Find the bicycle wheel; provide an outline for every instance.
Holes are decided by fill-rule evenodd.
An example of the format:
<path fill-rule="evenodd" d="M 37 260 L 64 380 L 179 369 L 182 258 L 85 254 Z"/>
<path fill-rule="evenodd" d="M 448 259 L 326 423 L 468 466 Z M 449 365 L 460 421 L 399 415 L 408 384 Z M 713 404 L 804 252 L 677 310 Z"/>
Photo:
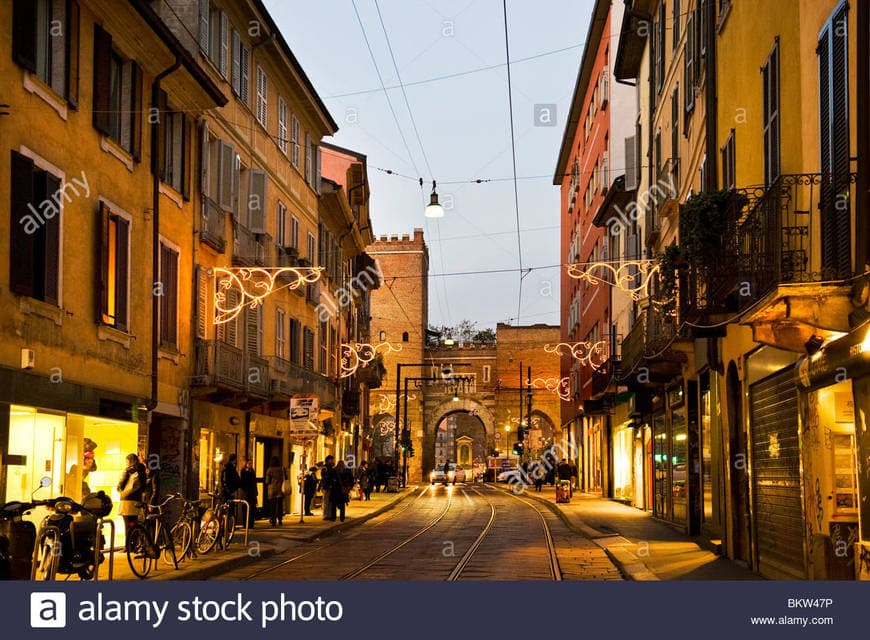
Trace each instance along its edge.
<path fill-rule="evenodd" d="M 140 525 L 136 525 L 127 532 L 126 545 L 126 550 L 128 563 L 133 573 L 141 579 L 146 578 L 152 569 L 152 564 L 153 560 L 150 553 L 151 546 L 148 534 L 144 527 Z"/>
<path fill-rule="evenodd" d="M 235 517 L 232 513 L 227 513 L 225 520 L 225 527 L 223 532 L 224 538 L 223 544 L 225 548 L 229 546 L 233 539 L 235 534 L 235 528 L 236 524 Z"/>
<path fill-rule="evenodd" d="M 169 565 L 178 570 L 178 562 L 175 544 L 170 531 L 167 527 L 161 525 L 158 535 L 157 545 L 161 552 L 164 563 Z"/>
<path fill-rule="evenodd" d="M 59 558 L 60 549 L 59 544 L 54 538 L 44 538 L 40 545 L 40 549 L 36 567 L 35 580 L 40 581 L 46 581 L 55 579 Z"/>
<path fill-rule="evenodd" d="M 171 530 L 171 536 L 174 546 L 177 563 L 183 561 L 187 556 L 191 548 L 192 536 L 192 530 L 190 524 L 185 520 L 181 520 L 175 524 Z M 164 562 L 169 563 L 167 550 L 164 550 Z"/>
<path fill-rule="evenodd" d="M 199 534 L 197 538 L 196 551 L 202 554 L 205 554 L 212 550 L 217 542 L 220 534 L 220 528 L 219 521 L 214 518 L 202 523 Z"/>

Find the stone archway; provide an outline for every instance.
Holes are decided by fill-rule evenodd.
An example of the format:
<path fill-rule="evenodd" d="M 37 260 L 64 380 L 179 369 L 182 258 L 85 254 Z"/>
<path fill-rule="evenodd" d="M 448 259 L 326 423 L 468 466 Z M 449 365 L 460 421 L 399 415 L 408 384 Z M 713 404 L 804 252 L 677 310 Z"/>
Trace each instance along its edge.
<path fill-rule="evenodd" d="M 482 434 L 480 452 L 479 456 L 485 463 L 485 457 L 493 444 L 496 425 L 495 417 L 491 410 L 480 401 L 473 398 L 462 398 L 458 401 L 447 400 L 437 404 L 431 409 L 427 409 L 424 421 L 425 426 L 422 440 L 416 448 L 421 454 L 419 471 L 424 479 L 428 477 L 430 471 L 435 468 L 438 430 L 440 424 L 453 414 L 467 414 L 474 417 L 481 427 Z M 451 448 L 450 459 L 454 459 L 455 453 Z M 441 456 L 448 455 L 441 448 Z"/>

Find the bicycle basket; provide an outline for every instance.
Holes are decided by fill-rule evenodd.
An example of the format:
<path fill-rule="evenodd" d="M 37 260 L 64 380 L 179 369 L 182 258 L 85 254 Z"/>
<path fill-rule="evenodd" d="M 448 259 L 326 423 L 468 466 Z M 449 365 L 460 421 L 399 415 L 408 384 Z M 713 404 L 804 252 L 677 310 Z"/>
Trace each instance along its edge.
<path fill-rule="evenodd" d="M 86 509 L 98 517 L 105 517 L 111 512 L 113 504 L 111 498 L 102 491 L 89 494 L 83 499 L 82 504 Z"/>

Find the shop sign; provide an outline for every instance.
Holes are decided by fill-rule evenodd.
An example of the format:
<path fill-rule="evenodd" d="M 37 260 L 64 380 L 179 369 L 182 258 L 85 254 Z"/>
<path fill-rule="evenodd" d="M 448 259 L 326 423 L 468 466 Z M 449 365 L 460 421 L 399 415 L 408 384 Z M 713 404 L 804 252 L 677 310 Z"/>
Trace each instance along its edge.
<path fill-rule="evenodd" d="M 317 419 L 319 412 L 319 397 L 315 394 L 297 394 L 291 397 L 290 408 L 290 417 L 291 421 L 300 421 L 304 423 L 308 421 Z"/>

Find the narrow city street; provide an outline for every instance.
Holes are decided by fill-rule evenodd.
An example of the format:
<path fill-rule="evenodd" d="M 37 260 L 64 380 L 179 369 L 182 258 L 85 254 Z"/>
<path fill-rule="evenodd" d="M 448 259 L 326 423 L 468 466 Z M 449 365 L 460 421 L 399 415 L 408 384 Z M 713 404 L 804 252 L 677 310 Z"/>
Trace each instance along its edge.
<path fill-rule="evenodd" d="M 602 548 L 571 530 L 549 509 L 523 496 L 516 496 L 486 485 L 431 485 L 416 490 L 392 509 L 357 527 L 309 544 L 301 543 L 282 554 L 248 564 L 215 577 L 232 580 L 510 580 L 618 580 L 622 577 Z"/>

